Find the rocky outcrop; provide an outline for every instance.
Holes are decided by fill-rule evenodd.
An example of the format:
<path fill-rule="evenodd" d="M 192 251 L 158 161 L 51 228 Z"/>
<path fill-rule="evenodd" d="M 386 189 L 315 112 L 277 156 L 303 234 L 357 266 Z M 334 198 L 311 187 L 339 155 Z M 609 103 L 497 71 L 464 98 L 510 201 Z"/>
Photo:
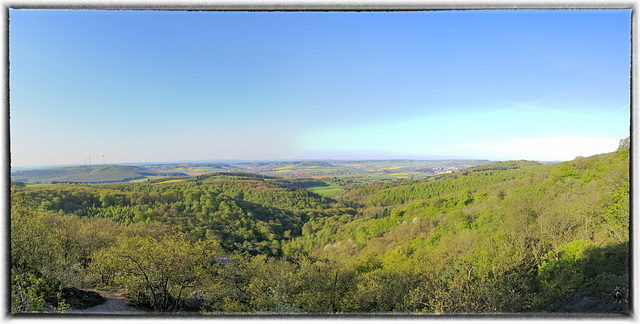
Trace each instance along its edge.
<path fill-rule="evenodd" d="M 606 296 L 592 290 L 585 291 L 582 291 L 560 299 L 541 312 L 546 313 L 612 313 L 629 314 L 629 306 L 626 298 L 621 298 L 617 299 L 612 296 Z"/>
<path fill-rule="evenodd" d="M 74 287 L 68 287 L 62 289 L 61 293 L 61 297 L 70 307 L 78 309 L 84 309 L 96 306 L 103 303 L 107 300 L 102 297 L 99 293 L 92 291 L 81 290 Z"/>

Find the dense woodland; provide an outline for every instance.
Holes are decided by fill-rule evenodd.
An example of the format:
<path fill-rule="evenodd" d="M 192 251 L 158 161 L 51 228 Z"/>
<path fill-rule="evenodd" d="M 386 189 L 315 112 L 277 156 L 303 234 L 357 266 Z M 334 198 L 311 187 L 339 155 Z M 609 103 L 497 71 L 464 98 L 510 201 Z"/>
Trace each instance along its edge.
<path fill-rule="evenodd" d="M 122 289 L 131 305 L 154 312 L 181 312 L 262 314 L 281 313 L 495 313 L 561 311 L 576 293 L 595 292 L 603 302 L 611 300 L 616 291 L 623 293 L 622 304 L 629 290 L 629 139 L 625 139 L 616 152 L 549 165 L 525 161 L 512 161 L 485 165 L 427 179 L 345 184 L 338 195 L 330 199 L 305 190 L 315 183 L 242 174 L 224 180 L 206 175 L 181 182 L 90 185 L 77 184 L 13 187 L 11 194 L 11 313 L 40 312 L 49 303 L 63 311 L 65 305 L 62 287 Z"/>

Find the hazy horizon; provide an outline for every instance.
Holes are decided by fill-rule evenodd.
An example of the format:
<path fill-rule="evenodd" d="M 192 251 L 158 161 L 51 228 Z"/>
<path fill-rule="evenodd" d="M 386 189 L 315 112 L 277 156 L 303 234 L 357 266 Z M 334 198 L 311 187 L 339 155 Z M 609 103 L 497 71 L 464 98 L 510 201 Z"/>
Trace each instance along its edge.
<path fill-rule="evenodd" d="M 468 160 L 498 162 L 513 161 L 515 160 L 502 160 L 463 158 L 445 158 L 405 159 L 401 158 L 395 159 L 378 159 L 374 158 L 368 159 L 361 159 L 220 159 L 214 160 L 210 159 L 204 160 L 185 160 L 163 161 L 126 162 L 110 163 L 106 163 L 103 165 L 119 165 L 142 166 L 159 165 L 182 164 L 207 164 L 226 163 L 230 164 L 239 163 L 253 163 L 276 162 L 310 162 L 314 161 L 327 162 L 348 162 L 371 161 L 454 161 L 458 160 L 461 161 Z M 89 164 L 80 163 L 47 165 L 11 165 L 11 171 L 32 170 L 82 166 L 100 166 L 104 163 L 93 163 Z M 535 162 L 546 163 L 555 163 L 564 162 L 561 160 L 531 160 Z"/>
<path fill-rule="evenodd" d="M 615 151 L 620 140 L 630 135 L 631 10 L 491 10 L 379 12 L 222 12 L 51 10 L 9 9 L 9 61 L 11 166 L 81 165 L 91 155 L 93 164 L 105 164 L 168 163 L 179 161 L 234 160 L 322 160 L 461 159 L 559 161 Z"/>

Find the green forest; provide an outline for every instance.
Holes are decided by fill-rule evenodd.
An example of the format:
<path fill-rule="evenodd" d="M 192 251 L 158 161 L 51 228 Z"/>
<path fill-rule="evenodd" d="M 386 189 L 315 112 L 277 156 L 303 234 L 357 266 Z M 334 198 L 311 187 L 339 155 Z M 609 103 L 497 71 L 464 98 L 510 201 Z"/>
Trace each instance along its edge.
<path fill-rule="evenodd" d="M 331 197 L 309 191 L 318 180 L 295 180 L 251 174 L 206 174 L 178 181 L 154 181 L 114 184 L 56 184 L 36 186 L 14 186 L 11 190 L 10 254 L 11 262 L 11 313 L 64 312 L 67 307 L 79 307 L 66 296 L 70 288 L 125 291 L 128 304 L 151 314 L 334 314 L 587 313 L 629 313 L 630 144 L 627 137 L 614 152 L 547 165 L 529 161 L 511 161 L 487 164 L 422 179 L 346 183 Z"/>

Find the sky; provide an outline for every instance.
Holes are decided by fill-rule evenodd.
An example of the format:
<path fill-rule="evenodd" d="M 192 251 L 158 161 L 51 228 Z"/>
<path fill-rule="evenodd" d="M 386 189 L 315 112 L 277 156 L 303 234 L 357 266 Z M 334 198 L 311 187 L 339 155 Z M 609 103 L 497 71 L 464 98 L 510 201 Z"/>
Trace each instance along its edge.
<path fill-rule="evenodd" d="M 399 159 L 467 159 L 560 161 L 614 151 L 620 140 L 630 135 L 631 10 L 484 10 L 381 12 L 222 12 L 59 10 L 9 9 L 9 130 L 11 166 L 84 164 L 90 156 L 93 163 L 131 163 L 200 160 Z"/>

